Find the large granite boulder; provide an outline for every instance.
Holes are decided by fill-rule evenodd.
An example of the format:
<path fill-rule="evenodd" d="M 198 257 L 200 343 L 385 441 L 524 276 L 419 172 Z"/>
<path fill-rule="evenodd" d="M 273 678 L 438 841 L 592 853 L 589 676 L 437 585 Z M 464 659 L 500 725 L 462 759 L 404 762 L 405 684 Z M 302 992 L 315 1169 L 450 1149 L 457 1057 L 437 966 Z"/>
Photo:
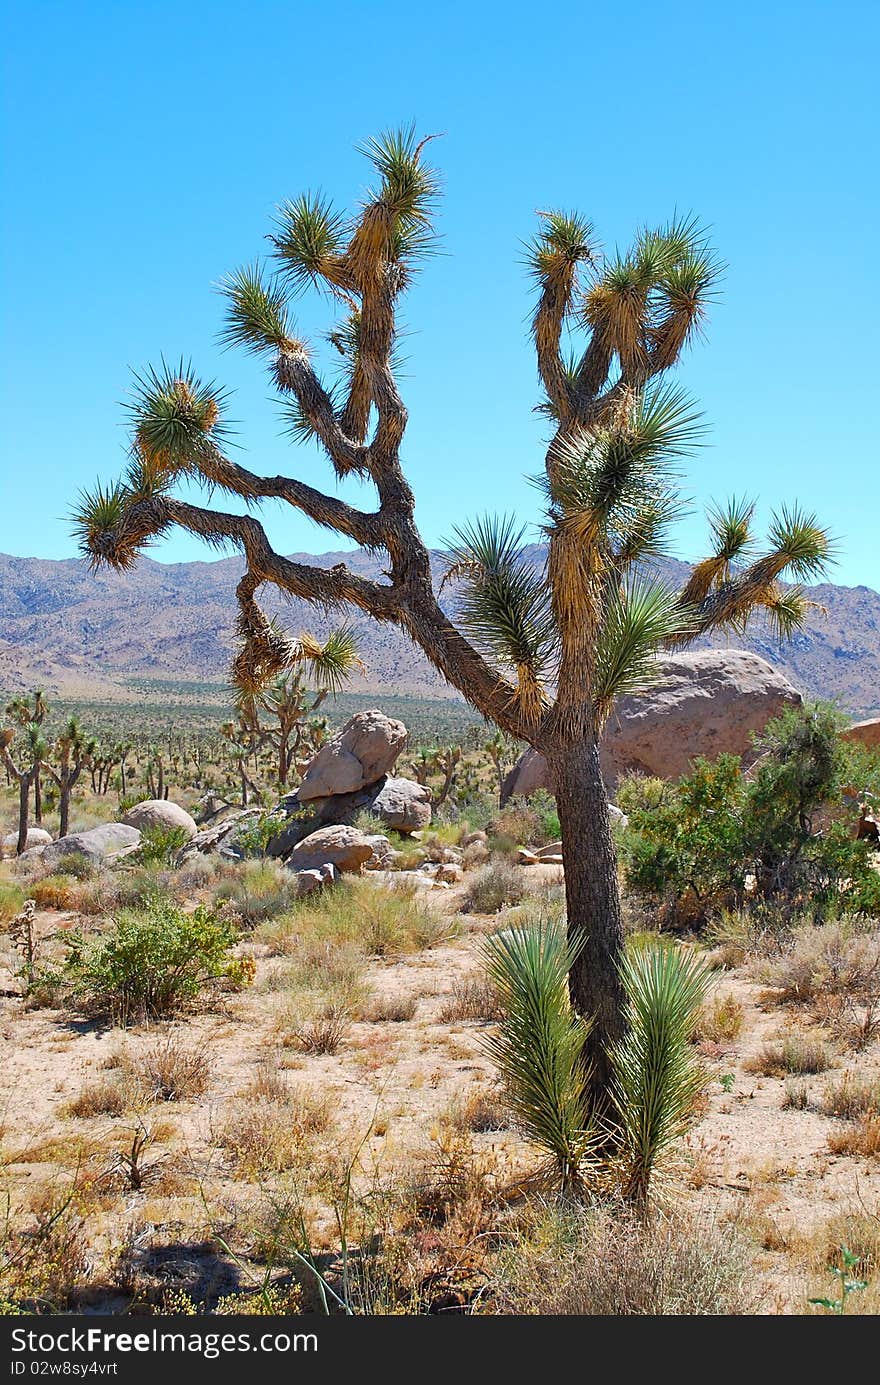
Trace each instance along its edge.
<path fill-rule="evenodd" d="M 338 825 L 320 829 L 312 833 L 294 846 L 287 857 L 287 866 L 298 874 L 304 871 L 319 870 L 328 864 L 333 866 L 341 873 L 359 873 L 374 854 L 374 843 L 362 833 L 350 826 Z"/>
<path fill-rule="evenodd" d="M 630 770 L 666 779 L 676 779 L 688 772 L 695 757 L 714 758 L 724 752 L 741 756 L 746 767 L 756 758 L 750 738 L 788 707 L 801 705 L 802 697 L 790 682 L 757 654 L 738 650 L 700 650 L 661 656 L 658 660 L 661 676 L 656 685 L 644 693 L 618 700 L 601 742 L 602 771 L 607 786 L 612 789 L 621 775 Z M 515 795 L 527 795 L 539 789 L 553 790 L 545 758 L 532 748 L 526 750 L 503 783 L 502 804 Z"/>
<path fill-rule="evenodd" d="M 178 804 L 170 800 L 146 800 L 136 804 L 126 812 L 121 820 L 123 824 L 136 828 L 141 832 L 153 829 L 168 830 L 181 829 L 186 832 L 187 839 L 194 837 L 198 830 L 197 824 L 190 814 Z"/>
<path fill-rule="evenodd" d="M 128 854 L 139 846 L 141 839 L 141 832 L 134 827 L 119 823 L 113 823 L 100 826 L 87 831 L 67 835 L 41 848 L 35 848 L 34 854 L 39 853 L 42 862 L 53 867 L 67 855 L 83 855 L 97 864 L 108 862 L 119 856 Z"/>
<path fill-rule="evenodd" d="M 336 795 L 352 793 L 381 779 L 389 773 L 407 742 L 407 730 L 402 722 L 388 717 L 378 710 L 367 710 L 353 715 L 337 734 L 324 744 L 307 766 L 297 796 L 301 803 Z"/>
<path fill-rule="evenodd" d="M 27 831 L 25 850 L 48 846 L 53 840 L 51 834 L 41 827 L 29 827 Z M 18 833 L 14 832 L 3 837 L 0 841 L 0 857 L 16 854 L 18 841 Z"/>
<path fill-rule="evenodd" d="M 869 750 L 875 750 L 880 748 L 880 718 L 874 718 L 855 723 L 841 732 L 841 739 L 860 745 Z"/>

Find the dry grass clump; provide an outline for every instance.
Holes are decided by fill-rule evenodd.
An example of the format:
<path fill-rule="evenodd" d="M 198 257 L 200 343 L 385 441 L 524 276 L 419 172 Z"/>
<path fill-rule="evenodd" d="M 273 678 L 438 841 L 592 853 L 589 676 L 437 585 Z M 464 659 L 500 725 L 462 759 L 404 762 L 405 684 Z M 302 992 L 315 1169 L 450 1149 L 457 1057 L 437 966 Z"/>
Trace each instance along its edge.
<path fill-rule="evenodd" d="M 741 1033 L 744 1021 L 744 1008 L 733 995 L 717 997 L 705 1003 L 700 1012 L 694 1034 L 695 1040 L 718 1044 L 733 1042 Z"/>
<path fill-rule="evenodd" d="M 331 1127 L 331 1107 L 329 1095 L 305 1086 L 294 1086 L 274 1069 L 267 1067 L 259 1072 L 253 1081 L 231 1100 L 214 1135 L 215 1142 L 228 1153 L 236 1177 L 251 1178 L 288 1169 L 296 1163 L 310 1137 L 324 1133 Z"/>
<path fill-rule="evenodd" d="M 384 887 L 366 877 L 342 880 L 332 888 L 300 901 L 270 926 L 264 925 L 256 935 L 280 953 L 294 957 L 315 958 L 349 948 L 349 955 L 395 957 L 427 949 L 446 941 L 461 930 L 458 923 L 431 910 L 415 896 L 413 888 Z"/>
<path fill-rule="evenodd" d="M 262 859 L 242 862 L 233 877 L 222 882 L 216 890 L 216 900 L 229 902 L 245 927 L 253 927 L 290 909 L 296 898 L 297 890 L 296 882 L 291 872 L 274 860 Z"/>
<path fill-rule="evenodd" d="M 825 1042 L 821 1037 L 809 1034 L 793 1034 L 779 1043 L 766 1044 L 751 1058 L 744 1063 L 746 1071 L 769 1077 L 781 1077 L 787 1074 L 800 1075 L 823 1073 L 832 1065 L 833 1059 Z"/>
<path fill-rule="evenodd" d="M 469 884 L 461 905 L 461 911 L 480 914 L 494 914 L 507 906 L 519 904 L 526 892 L 523 868 L 501 857 L 497 857 L 477 872 Z"/>
<path fill-rule="evenodd" d="M 831 1270 L 845 1268 L 840 1248 L 844 1246 L 859 1259 L 855 1269 L 858 1276 L 868 1279 L 873 1278 L 880 1270 L 880 1218 L 862 1207 L 833 1214 L 813 1230 L 804 1247 L 810 1268 Z"/>
<path fill-rule="evenodd" d="M 351 1020 L 351 1010 L 344 1000 L 327 997 L 315 1009 L 314 1013 L 301 1018 L 290 1017 L 284 1026 L 282 1041 L 285 1047 L 292 1047 L 309 1054 L 332 1054 L 336 1053 L 349 1032 Z"/>
<path fill-rule="evenodd" d="M 119 1117 L 126 1110 L 127 1102 L 122 1087 L 115 1081 L 105 1078 L 85 1085 L 76 1096 L 62 1106 L 61 1114 L 70 1118 L 85 1119 L 101 1116 Z"/>
<path fill-rule="evenodd" d="M 418 997 L 414 995 L 405 995 L 377 998 L 363 1008 L 358 1017 L 368 1023 L 398 1023 L 411 1021 L 415 1016 L 418 1004 Z"/>
<path fill-rule="evenodd" d="M 443 1115 L 444 1122 L 455 1130 L 480 1133 L 505 1129 L 510 1126 L 510 1116 L 501 1094 L 496 1088 L 480 1085 L 469 1092 L 466 1097 L 456 1099 Z"/>
<path fill-rule="evenodd" d="M 761 977 L 776 993 L 776 999 L 782 1004 L 811 1003 L 823 996 L 876 996 L 880 991 L 880 936 L 859 931 L 856 924 L 844 920 L 819 926 L 812 924 L 797 930 L 791 952 L 762 968 Z"/>
<path fill-rule="evenodd" d="M 880 1116 L 875 1112 L 862 1114 L 842 1130 L 835 1130 L 828 1137 L 828 1148 L 831 1154 L 862 1157 L 880 1157 Z"/>
<path fill-rule="evenodd" d="M 455 1023 L 469 1021 L 491 1022 L 500 1019 L 503 1013 L 495 988 L 483 973 L 475 972 L 456 979 L 449 997 L 440 1011 L 439 1018 L 440 1023 Z"/>
<path fill-rule="evenodd" d="M 61 1310 L 68 1306 L 71 1295 L 86 1281 L 90 1268 L 85 1221 L 76 1188 L 62 1190 L 50 1187 L 39 1192 L 33 1202 L 29 1221 L 19 1228 L 5 1227 L 0 1264 L 0 1312 L 17 1310 L 29 1313 Z"/>
<path fill-rule="evenodd" d="M 142 1050 L 133 1058 L 129 1056 L 125 1065 L 138 1088 L 148 1100 L 170 1102 L 191 1099 L 202 1095 L 208 1086 L 210 1075 L 210 1052 L 207 1043 L 192 1044 L 171 1033 Z"/>
<path fill-rule="evenodd" d="M 505 1258 L 499 1290 L 501 1311 L 514 1314 L 597 1316 L 733 1315 L 756 1312 L 760 1297 L 752 1269 L 748 1245 L 736 1227 L 707 1224 L 695 1217 L 677 1219 L 658 1217 L 646 1222 L 600 1208 L 567 1212 L 552 1208 Z"/>
<path fill-rule="evenodd" d="M 23 891 L 17 884 L 4 880 L 0 880 L 0 924 L 10 921 L 22 910 L 25 896 Z"/>
<path fill-rule="evenodd" d="M 822 1114 L 844 1120 L 854 1120 L 865 1115 L 880 1115 L 880 1084 L 876 1078 L 867 1078 L 847 1070 L 839 1081 L 827 1083 L 822 1096 L 820 1107 Z"/>

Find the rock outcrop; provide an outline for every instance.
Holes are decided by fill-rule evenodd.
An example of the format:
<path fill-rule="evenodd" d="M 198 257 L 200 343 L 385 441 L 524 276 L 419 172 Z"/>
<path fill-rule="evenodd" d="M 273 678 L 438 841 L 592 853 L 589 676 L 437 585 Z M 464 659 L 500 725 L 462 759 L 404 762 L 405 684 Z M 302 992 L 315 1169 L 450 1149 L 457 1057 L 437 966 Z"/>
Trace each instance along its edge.
<path fill-rule="evenodd" d="M 318 751 L 306 768 L 300 788 L 282 801 L 289 818 L 282 831 L 268 844 L 269 855 L 286 858 L 297 843 L 328 825 L 350 826 L 361 812 L 370 813 L 384 828 L 407 834 L 427 828 L 431 820 L 431 796 L 428 787 L 390 773 L 407 740 L 406 726 L 376 710 L 355 713 L 342 729 Z"/>
<path fill-rule="evenodd" d="M 841 738 L 846 741 L 850 741 L 870 750 L 880 749 L 880 718 L 874 718 L 855 723 L 841 732 Z"/>
<path fill-rule="evenodd" d="M 725 752 L 740 756 L 747 766 L 755 757 L 750 738 L 788 707 L 802 704 L 802 696 L 785 677 L 759 656 L 742 650 L 702 650 L 662 656 L 658 661 L 663 677 L 645 694 L 623 698 L 616 705 L 601 742 L 601 763 L 606 784 L 611 790 L 624 772 L 633 771 L 672 780 L 688 772 L 695 757 L 714 758 Z M 548 768 L 543 756 L 531 748 L 524 753 L 503 784 L 502 801 L 551 787 Z"/>
<path fill-rule="evenodd" d="M 145 800 L 134 805 L 124 815 L 121 820 L 123 824 L 133 827 L 141 831 L 153 829 L 168 830 L 180 829 L 186 832 L 188 840 L 194 837 L 198 830 L 196 822 L 188 812 L 172 800 Z"/>
<path fill-rule="evenodd" d="M 66 856 L 77 854 L 85 856 L 97 864 L 105 863 L 136 850 L 140 843 L 142 835 L 138 829 L 121 823 L 103 825 L 87 831 L 70 834 L 45 846 L 35 848 L 33 855 L 39 854 L 44 864 L 55 865 Z"/>
<path fill-rule="evenodd" d="M 353 793 L 380 780 L 390 772 L 407 741 L 407 729 L 402 722 L 388 717 L 378 710 L 369 710 L 355 714 L 336 735 L 324 744 L 307 766 L 297 796 L 299 803 Z"/>

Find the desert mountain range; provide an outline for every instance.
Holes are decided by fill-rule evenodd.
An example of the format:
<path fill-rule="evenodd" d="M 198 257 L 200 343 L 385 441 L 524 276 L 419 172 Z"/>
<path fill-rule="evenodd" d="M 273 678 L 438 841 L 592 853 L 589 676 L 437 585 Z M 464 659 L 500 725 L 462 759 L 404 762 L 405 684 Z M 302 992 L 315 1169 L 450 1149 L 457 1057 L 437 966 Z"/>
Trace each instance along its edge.
<path fill-rule="evenodd" d="M 82 561 L 33 559 L 0 555 L 0 691 L 14 693 L 42 685 L 50 693 L 100 699 L 126 698 L 131 678 L 214 683 L 225 681 L 232 653 L 235 606 L 234 589 L 243 564 L 239 557 L 167 565 L 144 557 L 130 573 L 90 572 Z M 783 646 L 768 631 L 757 626 L 745 637 L 702 639 L 697 647 L 730 644 L 757 652 L 784 672 L 806 695 L 832 699 L 856 718 L 880 711 L 880 594 L 871 589 L 825 583 L 809 590 L 814 606 L 804 630 Z M 443 698 L 458 697 L 403 633 L 355 613 L 354 620 L 365 668 L 352 690 Z M 310 629 L 320 635 L 346 617 L 329 618 L 305 603 L 263 591 L 265 609 L 278 613 L 291 631 Z M 333 553 L 291 556 L 326 567 L 342 561 L 364 576 L 380 576 L 382 560 L 363 553 Z M 664 573 L 679 583 L 686 576 L 687 565 L 671 560 L 664 564 Z M 443 555 L 434 553 L 435 573 L 443 573 Z M 443 602 L 454 608 L 454 591 L 447 590 Z"/>

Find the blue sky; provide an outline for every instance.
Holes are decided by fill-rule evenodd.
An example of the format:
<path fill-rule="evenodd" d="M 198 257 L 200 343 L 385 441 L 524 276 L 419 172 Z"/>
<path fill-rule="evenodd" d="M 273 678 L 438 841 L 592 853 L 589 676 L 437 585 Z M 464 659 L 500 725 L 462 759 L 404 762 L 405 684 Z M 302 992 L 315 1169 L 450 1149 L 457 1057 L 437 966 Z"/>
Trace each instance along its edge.
<path fill-rule="evenodd" d="M 79 487 L 122 470 L 125 440 L 121 408 L 132 368 L 184 353 L 201 373 L 229 385 L 245 464 L 272 474 L 286 468 L 316 484 L 328 473 L 316 450 L 290 448 L 259 363 L 216 345 L 222 305 L 212 288 L 225 272 L 262 252 L 276 202 L 318 186 L 344 206 L 358 199 L 368 174 L 355 144 L 380 129 L 415 119 L 423 132 L 446 132 L 432 148 L 446 187 L 439 219 L 443 254 L 429 263 L 408 300 L 405 390 L 411 417 L 404 453 L 426 539 L 438 544 L 466 514 L 508 508 L 536 521 L 538 497 L 526 479 L 542 465 L 542 428 L 527 324 L 531 301 L 521 250 L 539 208 L 574 206 L 592 218 L 606 247 L 624 243 L 637 225 L 692 210 L 708 225 L 728 269 L 707 332 L 679 370 L 712 424 L 708 444 L 688 463 L 685 483 L 696 510 L 674 533 L 679 557 L 699 556 L 704 529 L 699 506 L 734 492 L 760 496 L 760 514 L 795 498 L 816 511 L 841 540 L 835 581 L 880 586 L 876 504 L 878 459 L 872 404 L 877 370 L 878 125 L 873 91 L 880 22 L 878 3 L 608 3 L 579 5 L 339 3 L 328 7 L 260 1 L 31 3 L 5 6 L 2 390 L 3 408 L 0 552 L 58 558 L 75 552 L 63 515 Z M 274 544 L 286 552 L 344 546 L 290 511 L 271 510 L 266 521 Z M 212 556 L 195 541 L 176 534 L 152 552 L 165 561 Z M 301 305 L 297 319 L 316 346 L 331 320 L 321 302 Z"/>

